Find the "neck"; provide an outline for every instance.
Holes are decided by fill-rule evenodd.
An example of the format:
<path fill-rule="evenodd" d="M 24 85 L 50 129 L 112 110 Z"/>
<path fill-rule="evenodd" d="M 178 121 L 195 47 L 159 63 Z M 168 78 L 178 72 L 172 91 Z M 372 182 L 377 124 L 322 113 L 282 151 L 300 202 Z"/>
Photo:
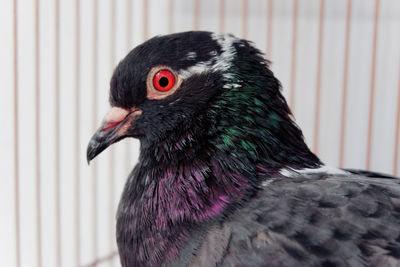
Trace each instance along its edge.
<path fill-rule="evenodd" d="M 139 163 L 134 170 L 128 180 L 121 200 L 118 213 L 117 234 L 122 261 L 128 266 L 151 262 L 157 265 L 160 261 L 176 258 L 179 246 L 186 241 L 192 229 L 198 226 L 217 219 L 244 199 L 248 198 L 255 192 L 258 182 L 253 168 L 241 169 L 242 160 L 233 157 L 227 160 L 226 155 L 220 151 L 197 131 L 193 130 L 184 136 L 176 139 L 174 144 L 167 144 L 163 143 L 156 146 L 147 145 L 146 149 L 142 149 Z"/>

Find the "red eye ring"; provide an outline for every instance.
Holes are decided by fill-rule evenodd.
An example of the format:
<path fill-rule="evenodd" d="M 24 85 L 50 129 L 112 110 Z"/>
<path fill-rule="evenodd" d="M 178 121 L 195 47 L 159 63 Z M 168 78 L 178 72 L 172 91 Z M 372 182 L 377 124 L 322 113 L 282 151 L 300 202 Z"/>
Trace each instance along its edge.
<path fill-rule="evenodd" d="M 170 90 L 175 84 L 175 77 L 173 73 L 171 71 L 167 70 L 163 69 L 165 70 L 161 70 L 156 73 L 153 78 L 153 85 L 155 89 L 162 92 L 166 92 Z"/>

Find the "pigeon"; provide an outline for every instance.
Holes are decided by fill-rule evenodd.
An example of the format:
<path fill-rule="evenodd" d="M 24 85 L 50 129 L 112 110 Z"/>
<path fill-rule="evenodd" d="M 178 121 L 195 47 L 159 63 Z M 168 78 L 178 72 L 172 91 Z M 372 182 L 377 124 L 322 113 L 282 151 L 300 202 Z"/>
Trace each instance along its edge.
<path fill-rule="evenodd" d="M 119 204 L 116 217 L 116 236 L 121 266 L 359 266 L 400 266 L 400 179 L 392 176 L 368 171 L 339 169 L 327 166 L 309 149 L 281 91 L 281 84 L 270 69 L 270 64 L 252 42 L 231 35 L 200 31 L 191 31 L 153 37 L 132 50 L 116 67 L 111 78 L 109 100 L 111 107 L 101 125 L 88 143 L 87 156 L 88 163 L 110 145 L 127 137 L 137 138 L 140 142 L 140 153 L 137 164 L 128 176 Z"/>

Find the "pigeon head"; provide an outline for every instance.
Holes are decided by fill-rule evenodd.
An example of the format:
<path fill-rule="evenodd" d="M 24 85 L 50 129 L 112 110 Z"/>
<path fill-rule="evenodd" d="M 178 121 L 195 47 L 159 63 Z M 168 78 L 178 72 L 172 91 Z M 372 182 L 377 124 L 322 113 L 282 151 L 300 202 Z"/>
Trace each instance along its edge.
<path fill-rule="evenodd" d="M 319 164 L 319 160 L 311 153 L 305 144 L 300 130 L 292 120 L 290 111 L 280 91 L 280 84 L 268 67 L 269 62 L 264 59 L 262 53 L 249 42 L 230 35 L 220 35 L 208 32 L 185 32 L 155 37 L 136 47 L 119 63 L 114 72 L 110 84 L 110 99 L 111 109 L 107 114 L 102 124 L 90 141 L 87 152 L 87 158 L 89 162 L 110 145 L 126 137 L 134 137 L 140 139 L 142 151 L 154 151 L 152 158 L 169 161 L 174 157 L 194 157 L 207 146 L 210 155 L 219 150 L 238 157 L 242 153 L 250 161 L 259 161 L 260 156 L 265 158 L 269 167 L 279 167 L 283 165 L 296 166 L 303 163 L 311 165 Z"/>

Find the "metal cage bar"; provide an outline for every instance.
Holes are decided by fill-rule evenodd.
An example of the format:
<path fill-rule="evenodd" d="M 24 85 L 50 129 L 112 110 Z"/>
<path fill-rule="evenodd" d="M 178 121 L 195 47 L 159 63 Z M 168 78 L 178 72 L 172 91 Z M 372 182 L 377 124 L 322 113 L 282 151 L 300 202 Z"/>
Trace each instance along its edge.
<path fill-rule="evenodd" d="M 351 16 L 352 8 L 352 0 L 347 0 L 347 4 L 345 34 L 345 45 L 343 73 L 342 92 L 341 116 L 340 130 L 339 151 L 339 167 L 343 167 L 344 161 L 345 135 L 346 127 L 347 98 L 348 90 L 348 82 L 349 62 L 349 58 L 350 36 Z"/>
<path fill-rule="evenodd" d="M 317 59 L 317 63 L 316 86 L 315 107 L 314 126 L 314 130 L 313 149 L 314 153 L 318 153 L 319 132 L 320 122 L 320 113 L 321 91 L 322 70 L 323 52 L 324 26 L 324 18 L 325 4 L 325 0 L 320 0 L 319 5 L 320 3 L 319 14 L 318 38 Z"/>
<path fill-rule="evenodd" d="M 20 193 L 19 160 L 19 142 L 18 137 L 19 133 L 18 118 L 19 120 L 18 105 L 19 86 L 18 81 L 18 49 L 19 45 L 18 40 L 18 9 L 17 0 L 13 0 L 13 64 L 13 121 L 14 143 L 13 149 L 14 155 L 14 201 L 15 209 L 14 207 L 15 217 L 15 253 L 16 257 L 15 261 L 17 267 L 20 267 L 21 263 L 20 230 Z"/>
<path fill-rule="evenodd" d="M 298 0 L 293 0 L 292 22 L 292 29 L 291 54 L 290 75 L 289 96 L 289 105 L 292 110 L 293 114 L 295 111 L 295 96 L 296 98 L 295 91 L 296 75 L 297 53 L 297 35 L 298 27 L 297 23 L 298 17 Z"/>
<path fill-rule="evenodd" d="M 369 103 L 368 130 L 367 153 L 366 158 L 366 169 L 369 170 L 371 166 L 371 156 L 372 144 L 373 126 L 374 114 L 375 94 L 376 72 L 376 68 L 377 46 L 378 24 L 379 20 L 379 14 L 380 0 L 375 0 L 374 24 L 373 35 L 372 62 L 371 67 L 370 94 L 369 99 L 370 99 Z"/>

